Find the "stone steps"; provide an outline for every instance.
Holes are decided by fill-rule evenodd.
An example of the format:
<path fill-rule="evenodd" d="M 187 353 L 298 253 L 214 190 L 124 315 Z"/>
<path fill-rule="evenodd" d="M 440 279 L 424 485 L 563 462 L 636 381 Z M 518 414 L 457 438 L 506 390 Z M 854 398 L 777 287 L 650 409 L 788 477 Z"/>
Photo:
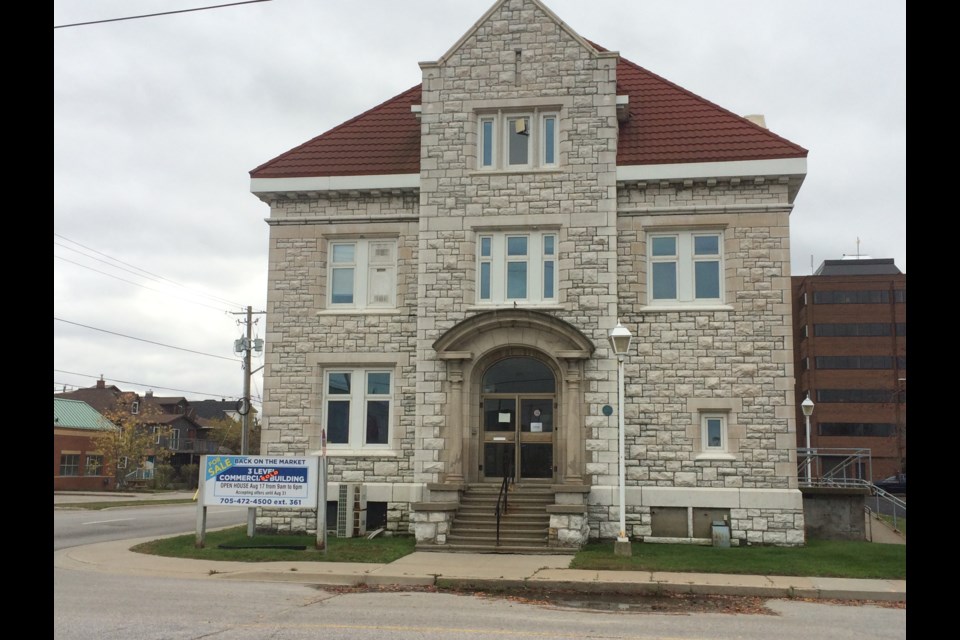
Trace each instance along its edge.
<path fill-rule="evenodd" d="M 571 553 L 571 551 L 553 549 L 548 546 L 549 523 L 550 517 L 545 507 L 554 502 L 553 494 L 548 488 L 512 486 L 508 496 L 506 513 L 501 514 L 499 545 L 497 541 L 497 528 L 496 507 L 499 495 L 499 486 L 480 485 L 468 487 L 461 497 L 460 507 L 453 521 L 444 545 L 418 545 L 417 549 L 456 552 L 505 553 Z"/>

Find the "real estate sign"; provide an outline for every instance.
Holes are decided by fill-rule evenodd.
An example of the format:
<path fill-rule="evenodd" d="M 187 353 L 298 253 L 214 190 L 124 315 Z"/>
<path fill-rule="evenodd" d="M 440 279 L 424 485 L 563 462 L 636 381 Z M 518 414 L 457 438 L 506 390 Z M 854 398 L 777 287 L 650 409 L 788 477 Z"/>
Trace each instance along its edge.
<path fill-rule="evenodd" d="M 217 505 L 222 506 L 316 509 L 318 499 L 318 457 L 280 457 L 219 455 L 215 456 L 204 456 L 202 467 L 203 504 L 207 506 Z"/>

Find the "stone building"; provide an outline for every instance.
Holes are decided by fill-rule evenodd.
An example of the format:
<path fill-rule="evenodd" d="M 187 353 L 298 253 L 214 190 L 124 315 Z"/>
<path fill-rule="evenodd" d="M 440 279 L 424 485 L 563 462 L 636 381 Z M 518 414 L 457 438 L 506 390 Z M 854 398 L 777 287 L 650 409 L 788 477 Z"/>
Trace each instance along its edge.
<path fill-rule="evenodd" d="M 762 118 L 738 116 L 581 37 L 537 0 L 499 0 L 440 59 L 421 63 L 422 83 L 251 171 L 251 191 L 270 207 L 269 281 L 261 454 L 320 455 L 325 435 L 332 487 L 358 483 L 389 531 L 415 533 L 421 547 L 471 548 L 468 531 L 485 529 L 463 515 L 478 495 L 496 495 L 504 477 L 513 478 L 511 501 L 525 490 L 542 498 L 539 545 L 575 548 L 589 539 L 619 536 L 619 500 L 618 368 L 607 334 L 620 322 L 635 336 L 625 362 L 625 535 L 644 541 L 709 539 L 711 522 L 725 518 L 736 543 L 795 545 L 804 543 L 802 498 L 797 483 L 788 218 L 806 171 L 807 150 L 765 129 Z M 316 531 L 316 514 L 260 511 L 258 528 Z"/>

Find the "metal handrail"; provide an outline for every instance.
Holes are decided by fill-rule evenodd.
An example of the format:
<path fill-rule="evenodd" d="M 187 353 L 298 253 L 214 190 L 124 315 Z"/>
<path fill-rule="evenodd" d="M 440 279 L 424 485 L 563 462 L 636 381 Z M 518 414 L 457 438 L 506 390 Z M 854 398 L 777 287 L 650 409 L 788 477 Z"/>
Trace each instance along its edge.
<path fill-rule="evenodd" d="M 501 485 L 495 510 L 496 520 L 496 546 L 500 546 L 500 528 L 501 514 L 505 514 L 508 506 L 508 497 L 509 485 L 513 480 L 512 464 L 504 463 L 504 476 Z"/>

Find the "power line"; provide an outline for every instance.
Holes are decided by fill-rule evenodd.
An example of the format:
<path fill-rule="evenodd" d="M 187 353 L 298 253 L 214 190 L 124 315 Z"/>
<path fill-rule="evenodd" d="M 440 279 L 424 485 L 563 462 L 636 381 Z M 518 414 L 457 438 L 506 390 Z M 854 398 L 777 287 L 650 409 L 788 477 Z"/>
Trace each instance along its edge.
<path fill-rule="evenodd" d="M 237 395 L 223 394 L 214 394 L 180 389 L 147 384 L 132 381 L 116 380 L 111 379 L 113 382 L 151 389 L 159 389 L 169 391 L 206 396 L 224 399 L 239 399 Z M 99 375 L 88 374 L 55 369 L 54 373 L 60 373 L 99 379 Z M 56 384 L 72 386 L 76 386 L 69 383 L 54 383 Z"/>
<path fill-rule="evenodd" d="M 157 13 L 140 15 L 86 22 L 61 25 L 55 25 L 54 29 L 82 26 L 112 22 L 130 20 L 167 15 L 230 7 L 240 5 L 272 1 L 270 0 L 248 0 L 240 2 L 188 9 Z"/>
<path fill-rule="evenodd" d="M 210 354 L 165 344 L 118 333 L 111 331 L 54 317 L 54 320 L 77 326 L 118 336 L 147 343 L 196 354 L 226 360 L 233 362 L 239 362 L 236 358 L 227 357 Z"/>
<path fill-rule="evenodd" d="M 89 270 L 115 279 L 151 291 L 155 292 L 193 304 L 218 311 L 226 311 L 221 307 L 216 307 L 193 300 L 154 288 L 107 273 L 79 263 L 59 256 L 54 256 L 54 258 L 64 261 Z"/>
<path fill-rule="evenodd" d="M 105 257 L 109 260 L 129 267 L 150 277 L 149 279 L 166 282 L 189 291 L 190 289 L 184 285 L 157 274 L 152 273 L 135 265 L 123 261 L 113 257 L 105 253 L 84 245 L 60 234 L 54 233 L 55 236 L 63 239 L 84 249 Z M 204 293 L 196 292 L 196 294 L 227 305 L 237 307 L 242 307 L 245 305 L 233 301 Z M 75 249 L 59 244 L 58 245 L 70 250 L 83 254 Z M 102 262 L 105 262 L 96 258 L 84 256 Z M 61 257 L 60 259 L 70 262 L 73 262 Z M 110 275 L 103 272 L 96 271 L 99 273 L 104 273 L 104 275 Z M 74 262 L 79 266 L 85 266 Z M 128 269 L 122 269 L 128 271 Z"/>

